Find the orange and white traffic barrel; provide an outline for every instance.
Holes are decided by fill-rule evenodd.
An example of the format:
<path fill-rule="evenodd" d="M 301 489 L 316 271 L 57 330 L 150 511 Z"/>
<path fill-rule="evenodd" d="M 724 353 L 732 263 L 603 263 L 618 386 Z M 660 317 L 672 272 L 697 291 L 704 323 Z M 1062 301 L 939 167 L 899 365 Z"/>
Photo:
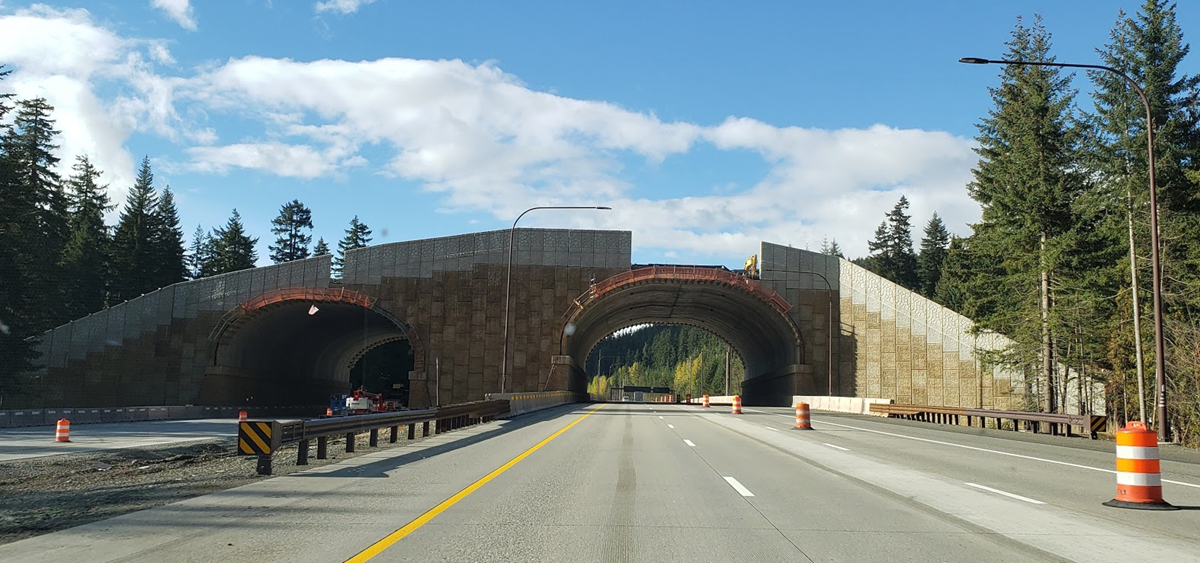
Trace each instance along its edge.
<path fill-rule="evenodd" d="M 331 407 L 327 407 L 325 415 L 327 417 L 331 417 L 333 416 L 333 412 Z"/>
<path fill-rule="evenodd" d="M 1109 506 L 1123 508 L 1170 510 L 1178 508 L 1163 501 L 1157 437 L 1156 433 L 1146 428 L 1143 422 L 1133 421 L 1117 431 L 1116 440 L 1117 493 L 1116 498 L 1102 504 Z"/>
<path fill-rule="evenodd" d="M 247 421 L 248 419 L 248 415 L 247 411 L 243 410 L 242 409 L 239 413 L 239 421 Z"/>
<path fill-rule="evenodd" d="M 70 442 L 69 437 L 69 428 L 70 424 L 67 419 L 64 418 L 57 421 L 56 434 L 55 442 Z"/>
<path fill-rule="evenodd" d="M 808 403 L 797 403 L 795 416 L 796 418 L 794 429 L 812 430 L 811 421 L 810 408 Z"/>
<path fill-rule="evenodd" d="M 731 414 L 742 414 L 742 405 L 740 396 L 735 395 L 732 399 L 732 407 Z"/>

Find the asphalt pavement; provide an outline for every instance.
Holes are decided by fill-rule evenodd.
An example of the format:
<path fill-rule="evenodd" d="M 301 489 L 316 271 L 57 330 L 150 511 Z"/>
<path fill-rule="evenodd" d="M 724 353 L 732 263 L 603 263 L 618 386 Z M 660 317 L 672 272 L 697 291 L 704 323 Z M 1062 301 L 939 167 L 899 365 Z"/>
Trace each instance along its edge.
<path fill-rule="evenodd" d="M 1163 512 L 1120 510 L 1098 505 L 1115 491 L 1115 476 L 1104 472 L 1103 451 L 937 431 L 859 417 L 814 416 L 814 431 L 794 431 L 785 409 L 750 409 L 738 417 L 721 408 L 651 404 L 572 405 L 435 436 L 426 441 L 0 547 L 0 561 L 178 561 L 618 561 L 972 561 L 1200 561 L 1200 509 Z M 1187 507 L 1200 506 L 1200 488 L 1177 484 L 1168 489 L 1168 500 Z M 1170 472 L 1182 483 L 1196 484 L 1194 464 L 1181 462 Z"/>
<path fill-rule="evenodd" d="M 70 453 L 77 453 L 165 444 L 207 439 L 234 437 L 237 432 L 237 419 L 200 419 L 196 420 L 169 420 L 71 425 L 69 442 L 56 442 L 55 425 L 34 426 L 0 429 L 0 465 L 5 461 Z"/>

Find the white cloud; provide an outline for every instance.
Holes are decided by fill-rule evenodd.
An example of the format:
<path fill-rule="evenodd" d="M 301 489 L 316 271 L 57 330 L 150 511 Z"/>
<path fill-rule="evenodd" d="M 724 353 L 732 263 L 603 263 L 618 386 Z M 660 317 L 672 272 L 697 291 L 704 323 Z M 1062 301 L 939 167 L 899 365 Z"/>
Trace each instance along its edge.
<path fill-rule="evenodd" d="M 205 131 L 193 132 L 184 127 L 175 110 L 173 90 L 177 81 L 157 75 L 148 60 L 160 60 L 169 54 L 161 42 L 126 39 L 93 22 L 89 11 L 81 9 L 58 10 L 40 4 L 0 18 L 0 61 L 11 64 L 14 71 L 2 85 L 19 99 L 43 97 L 55 108 L 53 116 L 61 133 L 58 140 L 62 157 L 58 172 L 67 175 L 76 155 L 88 155 L 104 173 L 104 181 L 110 184 L 110 196 L 115 203 L 123 203 L 127 189 L 134 181 L 134 158 L 125 147 L 125 142 L 134 130 L 152 131 L 173 139 L 201 139 Z M 100 85 L 116 83 L 124 93 L 104 100 L 96 92 Z"/>
<path fill-rule="evenodd" d="M 134 160 L 123 145 L 134 130 L 156 135 L 183 147 L 187 160 L 172 167 L 221 175 L 237 168 L 300 179 L 341 178 L 351 169 L 388 174 L 408 180 L 439 196 L 442 210 L 490 213 L 505 223 L 530 204 L 607 204 L 614 212 L 530 216 L 527 224 L 632 229 L 636 246 L 699 261 L 745 257 L 756 250 L 759 240 L 817 249 L 823 237 L 835 238 L 850 257 L 865 254 L 867 238 L 902 193 L 911 201 L 915 237 L 935 209 L 955 232 L 964 233 L 980 211 L 964 190 L 975 158 L 970 140 L 943 133 L 878 125 L 863 129 L 827 130 L 779 126 L 734 116 L 716 125 L 669 121 L 602 101 L 573 99 L 531 89 L 492 63 L 472 65 L 459 60 L 385 59 L 355 62 L 338 60 L 297 61 L 250 56 L 226 61 L 183 76 L 167 76 L 153 66 L 174 64 L 161 40 L 123 38 L 92 22 L 87 11 L 38 8 L 0 17 L 0 57 L 17 68 L 10 82 L 20 98 L 43 93 L 56 105 L 65 154 L 90 153 L 117 189 L 131 185 Z M 769 170 L 762 177 L 682 186 L 690 197 L 663 197 L 651 186 L 636 186 L 628 162 L 653 168 L 666 161 L 686 158 L 699 146 L 760 155 Z M 223 132 L 239 140 L 222 144 L 213 123 L 237 122 L 245 130 Z M 97 84 L 117 83 L 115 98 L 97 96 Z"/>
<path fill-rule="evenodd" d="M 185 29 L 193 31 L 197 30 L 197 23 L 194 17 L 193 9 L 190 4 L 189 0 L 151 0 L 151 6 L 159 9 L 166 13 L 166 15 Z"/>
<path fill-rule="evenodd" d="M 374 3 L 377 0 L 324 0 L 316 3 L 314 7 L 317 13 L 330 12 L 336 12 L 342 14 L 348 14 L 356 12 L 361 6 Z"/>

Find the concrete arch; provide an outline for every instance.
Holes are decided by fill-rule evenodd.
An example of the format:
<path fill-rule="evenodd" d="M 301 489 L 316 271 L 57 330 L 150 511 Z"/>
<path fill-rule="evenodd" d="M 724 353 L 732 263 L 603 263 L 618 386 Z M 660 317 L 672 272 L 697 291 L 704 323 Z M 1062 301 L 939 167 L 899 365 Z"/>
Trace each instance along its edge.
<path fill-rule="evenodd" d="M 227 313 L 209 335 L 210 359 L 201 388 L 201 402 L 229 404 L 244 402 L 255 404 L 324 404 L 332 393 L 348 391 L 350 370 L 356 360 L 371 349 L 387 342 L 403 339 L 408 341 L 413 350 L 414 372 L 424 371 L 425 350 L 414 329 L 378 304 L 373 297 L 343 288 L 295 288 L 269 292 L 246 301 Z"/>
<path fill-rule="evenodd" d="M 757 281 L 720 268 L 655 266 L 631 270 L 599 282 L 575 301 L 562 320 L 563 331 L 560 338 L 560 355 L 570 356 L 575 366 L 581 366 L 596 344 L 613 332 L 639 324 L 685 324 L 707 330 L 734 347 L 743 359 L 747 379 L 795 373 L 803 355 L 803 342 L 799 330 L 787 313 L 792 306 L 774 291 Z"/>

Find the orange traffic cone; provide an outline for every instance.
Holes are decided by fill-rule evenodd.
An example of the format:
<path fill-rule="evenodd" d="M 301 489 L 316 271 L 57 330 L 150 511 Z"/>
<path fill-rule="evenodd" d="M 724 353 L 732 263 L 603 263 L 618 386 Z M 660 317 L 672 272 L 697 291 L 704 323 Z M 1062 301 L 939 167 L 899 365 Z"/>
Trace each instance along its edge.
<path fill-rule="evenodd" d="M 56 432 L 56 442 L 70 442 L 69 437 L 69 428 L 70 424 L 68 420 L 64 418 L 59 420 L 57 423 Z"/>
<path fill-rule="evenodd" d="M 1162 510 L 1173 510 L 1178 509 L 1162 499 L 1161 477 L 1158 450 L 1157 434 L 1147 428 L 1143 422 L 1133 421 L 1117 431 L 1116 439 L 1117 459 L 1117 494 L 1115 498 L 1102 504 L 1110 507 Z"/>
<path fill-rule="evenodd" d="M 702 407 L 705 408 L 709 408 L 710 406 L 710 401 L 708 393 L 703 395 L 703 400 Z"/>
<path fill-rule="evenodd" d="M 333 416 L 333 412 L 331 407 L 327 407 L 325 416 L 327 417 L 331 417 Z"/>
<path fill-rule="evenodd" d="M 742 414 L 741 401 L 740 396 L 735 395 L 732 399 L 732 407 L 731 414 Z"/>
<path fill-rule="evenodd" d="M 243 410 L 242 409 L 239 413 L 239 421 L 244 421 L 248 420 L 248 418 L 247 411 Z"/>
<path fill-rule="evenodd" d="M 812 430 L 810 414 L 810 406 L 806 403 L 799 403 L 796 407 L 796 420 L 794 429 Z"/>

